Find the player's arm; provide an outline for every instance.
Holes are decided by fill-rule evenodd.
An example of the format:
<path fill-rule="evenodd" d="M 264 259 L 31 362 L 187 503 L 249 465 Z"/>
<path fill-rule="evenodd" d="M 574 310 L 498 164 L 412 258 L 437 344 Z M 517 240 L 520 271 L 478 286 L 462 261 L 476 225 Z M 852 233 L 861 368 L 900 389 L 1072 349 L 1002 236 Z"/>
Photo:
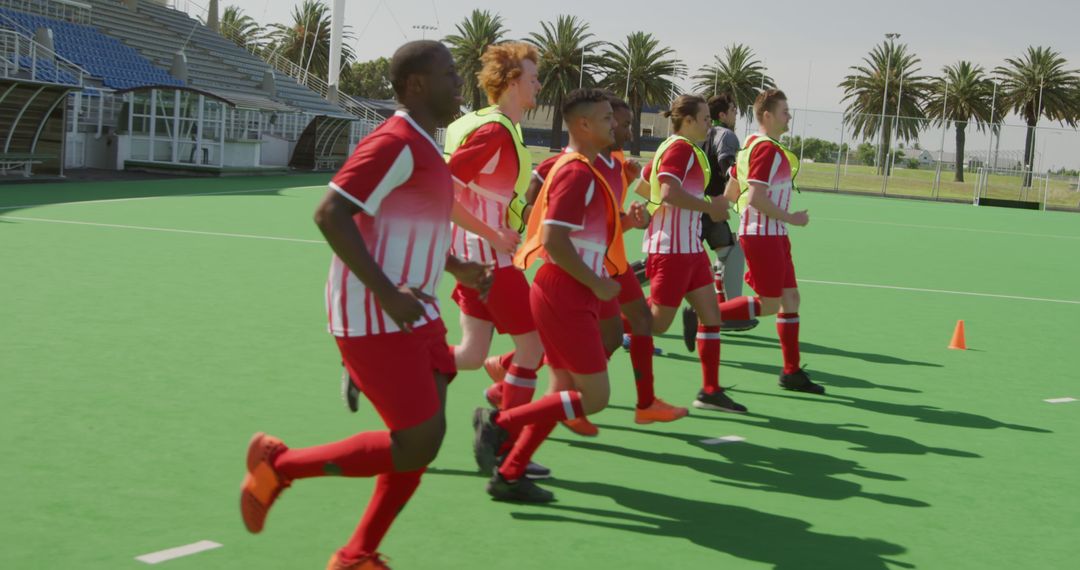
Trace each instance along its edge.
<path fill-rule="evenodd" d="M 435 301 L 432 297 L 416 289 L 405 287 L 398 288 L 386 275 L 372 256 L 354 220 L 354 216 L 361 212 L 361 208 L 334 190 L 330 190 L 316 209 L 314 220 L 334 252 L 357 278 L 374 294 L 385 311 L 403 330 L 411 331 L 411 324 L 424 316 L 425 309 L 421 301 Z"/>
<path fill-rule="evenodd" d="M 621 223 L 624 233 L 632 229 L 642 229 L 647 228 L 651 220 L 651 217 L 643 203 L 635 201 L 631 203 L 628 212 L 621 214 Z"/>
<path fill-rule="evenodd" d="M 733 177 L 729 177 L 723 195 L 730 203 L 737 203 L 740 196 L 740 189 L 738 180 Z"/>
<path fill-rule="evenodd" d="M 455 277 L 458 282 L 465 286 L 478 290 L 482 299 L 485 299 L 493 281 L 493 265 L 489 263 L 482 263 L 463 260 L 453 255 L 448 254 L 445 267 L 446 271 Z"/>
<path fill-rule="evenodd" d="M 697 211 L 708 214 L 715 221 L 722 221 L 728 218 L 728 205 L 727 200 L 721 197 L 711 201 L 696 197 L 686 192 L 680 180 L 673 176 L 665 175 L 661 177 L 660 195 L 663 202 L 681 209 Z"/>
<path fill-rule="evenodd" d="M 768 185 L 758 181 L 749 181 L 748 199 L 749 204 L 757 210 L 770 218 L 782 221 L 797 226 L 805 226 L 808 222 L 808 217 L 806 211 L 791 213 L 785 211 L 775 204 L 768 196 Z"/>
<path fill-rule="evenodd" d="M 515 231 L 505 228 L 496 229 L 489 226 L 471 214 L 455 199 L 452 209 L 451 220 L 459 227 L 477 235 L 489 242 L 498 252 L 509 254 L 513 254 L 520 241 L 520 235 Z"/>
<path fill-rule="evenodd" d="M 572 228 L 563 225 L 551 224 L 543 224 L 541 231 L 541 241 L 549 257 L 556 265 L 592 291 L 602 301 L 607 301 L 618 295 L 620 286 L 617 282 L 609 278 L 602 278 L 590 269 L 579 255 L 570 238 Z"/>

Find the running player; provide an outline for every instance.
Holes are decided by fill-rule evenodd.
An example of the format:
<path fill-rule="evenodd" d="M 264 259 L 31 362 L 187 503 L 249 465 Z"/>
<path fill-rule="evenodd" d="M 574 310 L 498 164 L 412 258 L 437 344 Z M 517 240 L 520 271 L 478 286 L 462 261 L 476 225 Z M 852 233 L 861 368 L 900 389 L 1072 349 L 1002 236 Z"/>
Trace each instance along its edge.
<path fill-rule="evenodd" d="M 599 327 L 600 304 L 617 298 L 621 286 L 608 275 L 617 275 L 627 270 L 621 241 L 615 237 L 622 234 L 619 204 L 603 176 L 592 165 L 600 151 L 613 145 L 615 121 L 607 93 L 596 89 L 578 89 L 566 95 L 562 111 L 574 152 L 565 153 L 552 169 L 530 215 L 525 243 L 514 260 L 523 270 L 540 258 L 546 261 L 537 273 L 530 293 L 530 307 L 545 347 L 552 382 L 559 390 L 529 404 L 500 411 L 478 408 L 473 419 L 476 432 L 474 448 L 478 463 L 493 464 L 493 455 L 511 431 L 524 428 L 505 461 L 493 474 L 486 490 L 495 499 L 547 503 L 555 497 L 523 476 L 530 457 L 560 421 L 599 412 L 607 405 L 609 394 L 606 353 Z"/>
<path fill-rule="evenodd" d="M 435 296 L 444 268 L 460 281 L 485 292 L 491 281 L 490 267 L 448 256 L 453 189 L 450 173 L 433 138 L 436 128 L 448 123 L 459 108 L 461 82 L 448 49 L 438 41 L 409 42 L 396 51 L 390 65 L 390 79 L 402 109 L 361 142 L 330 184 L 330 190 L 316 210 L 315 220 L 335 254 L 325 290 L 330 332 L 334 335 L 348 371 L 381 416 L 389 431 L 364 432 L 334 443 L 304 448 L 288 448 L 281 440 L 262 433 L 254 434 L 247 451 L 247 473 L 242 486 L 241 509 L 246 528 L 253 533 L 262 532 L 267 514 L 281 492 L 300 479 L 325 476 L 377 477 L 373 496 L 355 533 L 330 559 L 328 570 L 378 570 L 388 568 L 376 550 L 391 524 L 417 488 L 422 475 L 439 450 L 445 430 L 445 389 L 456 372 Z"/>
<path fill-rule="evenodd" d="M 695 408 L 740 413 L 747 412 L 745 407 L 733 401 L 719 384 L 721 314 L 716 301 L 709 259 L 700 239 L 702 214 L 708 214 L 716 221 L 725 221 L 728 215 L 728 201 L 722 197 L 709 201 L 704 194 L 711 177 L 710 165 L 698 145 L 706 137 L 709 126 L 707 103 L 701 96 L 681 95 L 664 114 L 671 120 L 674 134 L 660 145 L 652 162 L 643 169 L 642 176 L 649 184 L 651 220 L 644 236 L 643 251 L 648 254 L 647 269 L 651 287 L 650 296 L 654 336 L 669 329 L 684 298 L 695 309 L 701 322 L 697 332 L 697 347 L 702 368 L 703 386 L 693 403 Z"/>
<path fill-rule="evenodd" d="M 739 206 L 738 236 L 749 270 L 745 280 L 760 297 L 742 296 L 723 303 L 719 308 L 725 319 L 742 320 L 759 316 L 776 314 L 783 361 L 779 384 L 785 389 L 824 395 L 826 388 L 813 382 L 800 364 L 799 331 L 799 313 L 800 300 L 787 225 L 806 226 L 809 222 L 808 211 L 788 212 L 799 167 L 798 157 L 780 143 L 780 138 L 788 129 L 791 117 L 786 96 L 782 91 L 772 89 L 760 93 L 753 106 L 760 131 L 749 137 L 739 154 L 725 195 Z"/>

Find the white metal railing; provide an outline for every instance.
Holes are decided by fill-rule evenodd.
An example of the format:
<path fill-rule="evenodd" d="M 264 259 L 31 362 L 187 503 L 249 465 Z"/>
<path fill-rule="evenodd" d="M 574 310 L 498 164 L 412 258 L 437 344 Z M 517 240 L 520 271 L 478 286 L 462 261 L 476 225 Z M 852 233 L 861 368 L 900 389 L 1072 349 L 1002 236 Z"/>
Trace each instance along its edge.
<path fill-rule="evenodd" d="M 59 20 L 88 25 L 92 24 L 92 5 L 72 0 L 0 0 L 0 7 L 9 8 L 13 10 L 41 15 Z"/>
<path fill-rule="evenodd" d="M 95 139 L 101 138 L 106 127 L 117 128 L 119 113 L 123 99 L 110 89 L 99 88 L 73 92 L 68 99 L 68 125 L 67 129 L 69 133 L 85 132 L 94 134 Z"/>
<path fill-rule="evenodd" d="M 6 78 L 56 83 L 72 84 L 67 81 L 68 77 L 61 77 L 61 73 L 69 76 L 74 85 L 82 88 L 85 79 L 89 74 L 79 66 L 60 56 L 52 50 L 13 30 L 0 29 L 0 74 Z"/>

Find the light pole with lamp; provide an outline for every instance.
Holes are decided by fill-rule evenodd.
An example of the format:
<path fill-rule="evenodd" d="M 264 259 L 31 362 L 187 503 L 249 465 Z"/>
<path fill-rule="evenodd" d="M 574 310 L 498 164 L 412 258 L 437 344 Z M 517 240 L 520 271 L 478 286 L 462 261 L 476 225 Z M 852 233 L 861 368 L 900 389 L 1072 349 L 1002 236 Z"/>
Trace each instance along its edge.
<path fill-rule="evenodd" d="M 881 166 L 882 156 L 881 156 L 884 143 L 884 134 L 886 119 L 885 117 L 889 86 L 889 78 L 891 74 L 891 62 L 893 51 L 894 40 L 902 35 L 898 33 L 886 33 L 885 36 L 888 41 L 886 52 L 887 65 L 885 77 L 884 94 L 881 115 L 882 124 L 879 139 L 879 145 L 877 160 L 877 166 Z"/>
<path fill-rule="evenodd" d="M 437 31 L 439 27 L 428 25 L 413 25 L 412 29 L 416 30 L 420 30 L 422 34 L 422 40 L 426 40 L 426 31 Z"/>

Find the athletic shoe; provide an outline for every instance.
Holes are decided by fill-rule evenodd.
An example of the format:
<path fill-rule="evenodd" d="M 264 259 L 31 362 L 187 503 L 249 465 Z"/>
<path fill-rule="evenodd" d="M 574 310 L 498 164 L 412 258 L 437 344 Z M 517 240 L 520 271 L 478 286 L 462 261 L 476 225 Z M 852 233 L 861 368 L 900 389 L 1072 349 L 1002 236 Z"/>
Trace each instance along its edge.
<path fill-rule="evenodd" d="M 538 486 L 528 478 L 524 477 L 513 482 L 509 482 L 496 470 L 488 484 L 486 489 L 489 495 L 495 500 L 531 503 L 546 503 L 553 502 L 555 498 L 553 493 Z"/>
<path fill-rule="evenodd" d="M 631 343 L 631 335 L 625 334 L 624 333 L 622 341 L 622 347 L 629 352 Z M 663 354 L 663 350 L 659 347 L 654 346 L 654 355 L 659 356 Z"/>
<path fill-rule="evenodd" d="M 710 394 L 701 389 L 696 399 L 692 404 L 694 408 L 734 413 L 747 413 L 747 408 L 735 402 L 722 389 Z"/>
<path fill-rule="evenodd" d="M 682 418 L 688 416 L 688 409 L 670 405 L 659 398 L 655 398 L 653 403 L 649 407 L 642 409 L 635 409 L 635 423 L 640 424 L 650 424 L 654 422 L 671 422 Z"/>
<path fill-rule="evenodd" d="M 748 319 L 750 320 L 732 321 L 721 321 L 721 332 L 741 332 L 748 331 L 758 326 L 759 322 L 757 319 Z"/>
<path fill-rule="evenodd" d="M 347 369 L 343 369 L 341 380 L 341 395 L 349 411 L 353 413 L 358 412 L 358 399 L 360 391 L 352 380 L 350 375 Z"/>
<path fill-rule="evenodd" d="M 685 308 L 682 314 L 683 334 L 683 338 L 687 351 L 693 353 L 696 349 L 696 344 L 698 328 L 698 319 L 695 311 L 690 308 Z"/>
<path fill-rule="evenodd" d="M 548 479 L 552 477 L 551 470 L 541 464 L 530 461 L 526 468 L 525 477 L 532 480 L 537 480 Z M 498 465 L 501 466 L 507 456 L 503 455 L 497 458 Z"/>
<path fill-rule="evenodd" d="M 779 384 L 783 389 L 821 395 L 825 394 L 826 391 L 824 387 L 811 381 L 808 374 L 804 369 L 801 368 L 792 374 L 780 374 Z"/>
<path fill-rule="evenodd" d="M 474 411 L 473 426 L 475 431 L 474 446 L 474 457 L 481 473 L 490 473 L 497 465 L 497 456 L 499 451 L 509 435 L 506 430 L 496 424 L 494 420 L 497 410 L 478 408 Z"/>
<path fill-rule="evenodd" d="M 484 390 L 484 396 L 488 403 L 495 409 L 500 409 L 502 400 L 503 390 L 503 383 L 494 383 Z"/>
<path fill-rule="evenodd" d="M 576 418 L 567 420 L 562 420 L 560 423 L 576 434 L 585 437 L 593 437 L 597 436 L 599 432 L 599 428 L 594 425 L 585 417 Z"/>
<path fill-rule="evenodd" d="M 507 374 L 507 369 L 502 366 L 501 361 L 501 356 L 491 356 L 484 360 L 483 367 L 493 382 L 498 383 L 503 382 Z"/>
<path fill-rule="evenodd" d="M 386 563 L 383 556 L 378 553 L 365 556 L 356 561 L 347 563 L 340 560 L 339 556 L 336 552 L 327 564 L 327 570 L 390 570 L 390 568 Z"/>
<path fill-rule="evenodd" d="M 242 485 L 241 500 L 241 514 L 247 530 L 252 533 L 258 533 L 262 531 L 268 511 L 281 492 L 290 486 L 291 482 L 275 470 L 272 463 L 274 459 L 288 448 L 278 439 L 260 432 L 254 435 L 250 441 L 246 459 L 247 471 Z"/>

